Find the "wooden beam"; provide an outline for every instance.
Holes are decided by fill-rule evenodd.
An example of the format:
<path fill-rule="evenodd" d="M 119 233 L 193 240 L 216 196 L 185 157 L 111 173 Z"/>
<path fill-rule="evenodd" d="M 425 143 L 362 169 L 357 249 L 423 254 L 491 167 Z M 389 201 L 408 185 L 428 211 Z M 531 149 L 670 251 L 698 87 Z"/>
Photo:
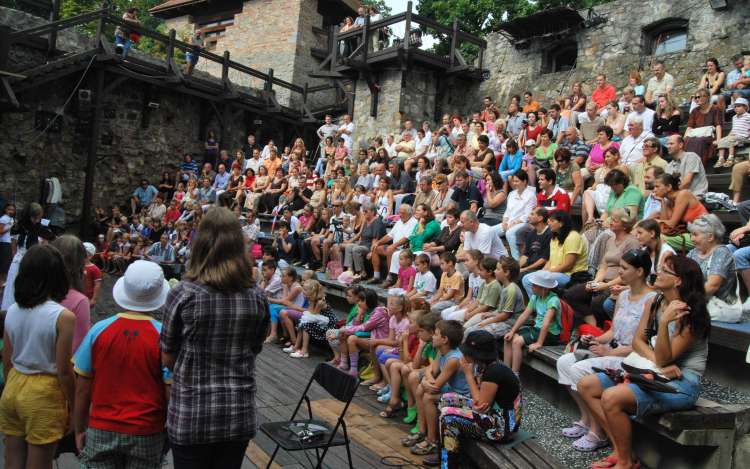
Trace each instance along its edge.
<path fill-rule="evenodd" d="M 111 45 L 108 41 L 105 35 L 101 35 L 99 39 L 99 50 L 100 54 L 97 55 L 97 60 L 100 61 L 106 60 L 110 60 L 115 57 L 114 50 Z"/>
<path fill-rule="evenodd" d="M 127 76 L 120 76 L 104 88 L 103 93 L 104 91 L 104 95 L 106 95 L 129 79 Z"/>
<path fill-rule="evenodd" d="M 460 29 L 460 24 L 457 18 L 453 24 L 453 32 L 451 40 L 452 40 L 451 44 L 450 67 L 452 67 L 455 65 L 456 52 L 458 47 L 458 33 Z"/>
<path fill-rule="evenodd" d="M 47 55 L 48 59 L 55 56 L 57 51 L 57 31 L 53 31 L 50 35 L 48 42 L 48 51 Z M 52 0 L 52 10 L 50 14 L 50 22 L 57 22 L 60 18 L 60 7 L 62 0 Z"/>
<path fill-rule="evenodd" d="M 88 149 L 82 208 L 80 221 L 81 227 L 81 239 L 89 239 L 90 234 L 89 231 L 92 215 L 91 210 L 93 195 L 93 189 L 97 156 L 97 150 L 100 136 L 105 70 L 97 66 L 95 69 L 94 83 L 94 99 L 92 111 L 90 140 Z"/>
<path fill-rule="evenodd" d="M 217 118 L 219 121 L 221 128 L 225 128 L 225 124 L 223 116 L 214 102 L 215 101 L 209 101 L 209 103 L 214 112 L 214 114 Z"/>

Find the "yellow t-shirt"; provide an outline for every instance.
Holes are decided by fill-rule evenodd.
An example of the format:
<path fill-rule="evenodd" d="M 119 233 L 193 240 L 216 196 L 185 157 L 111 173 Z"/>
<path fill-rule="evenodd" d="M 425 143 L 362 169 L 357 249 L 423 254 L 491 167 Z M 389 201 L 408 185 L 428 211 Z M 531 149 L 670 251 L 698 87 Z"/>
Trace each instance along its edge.
<path fill-rule="evenodd" d="M 464 297 L 464 280 L 462 275 L 456 270 L 452 276 L 448 276 L 448 274 L 444 272 L 441 277 L 440 288 L 439 295 L 444 295 L 448 290 L 453 289 L 457 290 L 458 294 L 453 296 L 453 298 L 458 300 Z"/>
<path fill-rule="evenodd" d="M 400 151 L 397 155 L 398 158 L 408 158 L 414 155 L 414 151 L 416 147 L 416 141 L 413 139 L 408 142 L 402 142 L 396 146 L 401 145 L 409 148 L 413 151 L 410 152 Z"/>
<path fill-rule="evenodd" d="M 564 263 L 565 255 L 573 253 L 578 255 L 573 268 L 563 273 L 569 276 L 575 272 L 586 271 L 588 268 L 588 249 L 585 241 L 577 231 L 571 231 L 561 247 L 557 239 L 553 238 L 550 243 L 550 267 L 556 267 Z"/>

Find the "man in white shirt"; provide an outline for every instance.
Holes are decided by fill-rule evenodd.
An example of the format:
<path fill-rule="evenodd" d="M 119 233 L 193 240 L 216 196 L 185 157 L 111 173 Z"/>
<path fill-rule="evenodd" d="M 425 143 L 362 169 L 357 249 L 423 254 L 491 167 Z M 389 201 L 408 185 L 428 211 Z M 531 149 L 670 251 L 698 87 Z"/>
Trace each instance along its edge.
<path fill-rule="evenodd" d="M 631 102 L 631 106 L 634 112 L 629 113 L 625 125 L 625 137 L 629 136 L 628 122 L 638 116 L 642 119 L 642 129 L 644 129 L 650 133 L 652 129 L 655 115 L 655 111 L 646 107 L 645 100 L 642 95 L 636 95 Z"/>
<path fill-rule="evenodd" d="M 674 77 L 666 72 L 665 66 L 663 62 L 658 62 L 654 64 L 653 69 L 654 77 L 651 78 L 648 83 L 645 98 L 646 104 L 650 107 L 655 108 L 658 97 L 665 95 L 672 94 L 674 87 Z"/>
<path fill-rule="evenodd" d="M 464 244 L 462 249 L 458 251 L 456 255 L 459 262 L 457 269 L 467 278 L 468 272 L 463 264 L 467 259 L 467 251 L 476 249 L 484 253 L 486 257 L 497 259 L 504 256 L 509 256 L 501 240 L 489 225 L 479 222 L 475 213 L 470 210 L 466 210 L 460 214 L 461 225 L 463 230 L 464 238 Z"/>
<path fill-rule="evenodd" d="M 429 140 L 431 143 L 432 135 L 430 128 L 430 122 L 426 121 L 424 122 L 423 123 L 422 128 L 425 134 L 425 138 Z"/>
<path fill-rule="evenodd" d="M 519 245 L 525 245 L 525 235 L 531 228 L 528 223 L 531 212 L 537 205 L 537 194 L 533 187 L 528 189 L 528 174 L 523 170 L 518 170 L 513 176 L 509 176 L 509 183 L 512 179 L 515 189 L 508 195 L 506 211 L 503 218 L 503 223 L 493 226 L 493 232 L 500 237 L 504 236 L 509 244 L 511 250 L 511 254 L 516 260 L 520 259 L 520 250 Z M 519 242 L 521 237 L 523 233 L 523 242 Z"/>
<path fill-rule="evenodd" d="M 631 113 L 632 118 L 629 118 L 628 127 L 629 135 L 620 144 L 621 163 L 626 166 L 641 162 L 645 159 L 643 153 L 643 144 L 646 139 L 653 136 L 653 134 L 644 130 L 644 125 L 641 117 Z"/>
<path fill-rule="evenodd" d="M 396 143 L 394 138 L 391 134 L 386 137 L 386 143 L 384 146 L 388 154 L 388 156 L 392 158 L 396 156 L 398 152 L 396 150 Z"/>
<path fill-rule="evenodd" d="M 373 171 L 375 175 L 373 179 L 373 184 L 371 192 L 377 192 L 380 188 L 379 183 L 381 177 L 386 176 L 391 177 L 391 173 L 387 169 L 386 164 L 380 162 Z"/>
<path fill-rule="evenodd" d="M 243 168 L 243 173 L 248 168 L 252 168 L 257 177 L 260 166 L 264 165 L 264 160 L 260 157 L 261 153 L 257 148 L 253 149 L 253 153 L 252 158 L 246 159 L 245 164 L 245 168 Z"/>
<path fill-rule="evenodd" d="M 290 228 L 290 234 L 296 231 L 298 227 L 299 223 L 299 219 L 292 214 L 292 210 L 290 205 L 285 205 L 283 212 L 283 217 L 285 221 L 289 224 Z"/>
<path fill-rule="evenodd" d="M 267 160 L 270 158 L 270 151 L 273 150 L 277 152 L 278 155 L 278 150 L 276 146 L 275 147 L 274 142 L 273 140 L 269 140 L 269 142 L 263 149 L 261 156 L 262 159 Z"/>
<path fill-rule="evenodd" d="M 373 285 L 380 282 L 380 269 L 381 261 L 380 256 L 385 256 L 389 269 L 389 273 L 397 275 L 399 266 L 398 261 L 400 251 L 413 235 L 416 226 L 418 222 L 413 216 L 413 210 L 411 206 L 407 204 L 402 204 L 398 210 L 399 220 L 393 227 L 389 234 L 373 242 L 371 252 L 367 258 L 371 258 L 375 277 L 366 283 Z M 380 288 L 389 288 L 396 283 L 389 275 L 384 282 L 379 285 Z M 393 243 L 386 248 L 389 243 Z"/>
<path fill-rule="evenodd" d="M 344 145 L 347 149 L 349 157 L 353 157 L 353 138 L 355 130 L 355 126 L 353 122 L 352 123 L 351 118 L 348 114 L 343 117 L 344 122 L 339 128 L 335 136 L 336 140 L 340 137 L 344 139 Z"/>

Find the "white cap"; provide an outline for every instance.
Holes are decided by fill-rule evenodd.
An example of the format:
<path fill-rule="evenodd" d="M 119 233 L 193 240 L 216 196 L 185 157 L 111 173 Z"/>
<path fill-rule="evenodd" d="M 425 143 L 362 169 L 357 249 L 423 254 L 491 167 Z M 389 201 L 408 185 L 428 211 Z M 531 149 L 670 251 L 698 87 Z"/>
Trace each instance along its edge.
<path fill-rule="evenodd" d="M 734 103 L 735 107 L 737 104 L 744 105 L 747 109 L 748 105 L 748 101 L 747 99 L 742 97 L 739 97 L 735 99 Z"/>
<path fill-rule="evenodd" d="M 531 284 L 536 285 L 543 288 L 550 289 L 557 287 L 558 283 L 552 273 L 548 271 L 541 270 L 536 272 L 531 275 L 529 280 Z"/>
<path fill-rule="evenodd" d="M 95 255 L 96 253 L 96 249 L 94 245 L 88 242 L 84 242 L 83 245 L 89 255 Z"/>
<path fill-rule="evenodd" d="M 529 146 L 536 145 L 536 141 L 533 139 L 529 139 L 525 142 L 525 146 Z"/>
<path fill-rule="evenodd" d="M 138 260 L 128 267 L 123 277 L 118 280 L 113 290 L 113 296 L 117 304 L 124 309 L 140 312 L 151 312 L 163 306 L 170 288 L 168 283 L 164 278 L 163 270 L 158 264 L 143 260 Z"/>

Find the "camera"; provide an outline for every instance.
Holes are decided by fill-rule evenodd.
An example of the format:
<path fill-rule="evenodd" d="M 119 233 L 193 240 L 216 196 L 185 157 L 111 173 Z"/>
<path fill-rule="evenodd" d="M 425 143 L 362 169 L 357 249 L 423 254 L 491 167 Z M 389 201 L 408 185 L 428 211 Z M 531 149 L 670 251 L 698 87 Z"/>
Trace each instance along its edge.
<path fill-rule="evenodd" d="M 342 229 L 343 227 L 343 220 L 339 219 L 332 219 L 331 222 L 335 229 Z"/>
<path fill-rule="evenodd" d="M 529 124 L 529 120 L 527 119 L 523 119 L 522 122 L 523 124 L 527 125 Z"/>

